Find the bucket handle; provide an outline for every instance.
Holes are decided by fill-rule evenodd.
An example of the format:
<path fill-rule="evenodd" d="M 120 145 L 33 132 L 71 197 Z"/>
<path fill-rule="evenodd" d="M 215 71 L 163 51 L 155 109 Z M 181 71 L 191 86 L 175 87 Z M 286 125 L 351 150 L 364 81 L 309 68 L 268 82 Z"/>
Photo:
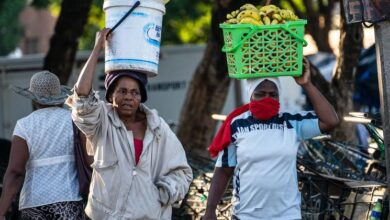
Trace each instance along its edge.
<path fill-rule="evenodd" d="M 252 26 L 251 29 L 252 29 L 248 34 L 247 36 L 242 39 L 239 43 L 231 48 L 227 48 L 226 45 L 223 46 L 222 51 L 225 52 L 233 52 L 237 50 L 238 48 L 239 47 L 253 35 L 256 30 L 262 29 L 258 26 Z M 308 44 L 305 40 L 289 29 L 289 24 L 287 23 L 283 25 L 282 24 L 281 28 L 286 31 L 292 36 L 298 40 L 299 42 L 303 44 L 303 46 L 307 46 Z"/>
<path fill-rule="evenodd" d="M 110 34 L 127 18 L 132 12 L 136 8 L 140 5 L 140 1 L 137 1 L 123 17 L 110 29 L 106 36 L 106 40 Z"/>

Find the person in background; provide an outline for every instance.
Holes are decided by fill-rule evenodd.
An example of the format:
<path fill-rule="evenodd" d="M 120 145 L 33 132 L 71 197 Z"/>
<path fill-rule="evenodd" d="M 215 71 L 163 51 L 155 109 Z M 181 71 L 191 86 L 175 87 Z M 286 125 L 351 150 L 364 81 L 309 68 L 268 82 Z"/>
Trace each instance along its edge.
<path fill-rule="evenodd" d="M 296 83 L 305 90 L 314 108 L 314 112 L 302 112 L 294 114 L 286 112 L 279 112 L 279 96 L 281 89 L 277 78 L 263 78 L 246 80 L 246 85 L 250 99 L 248 104 L 238 108 L 229 115 L 211 145 L 209 150 L 212 156 L 218 156 L 215 169 L 210 188 L 206 211 L 203 220 L 216 220 L 216 208 L 218 203 L 225 191 L 229 181 L 233 175 L 233 219 L 252 220 L 291 220 L 301 219 L 300 201 L 301 197 L 298 188 L 296 165 L 296 159 L 298 147 L 301 140 L 316 136 L 333 128 L 340 122 L 333 108 L 329 103 L 310 81 L 310 68 L 309 63 L 305 58 L 303 76 L 295 78 Z"/>
<path fill-rule="evenodd" d="M 73 129 L 71 115 L 71 111 L 62 107 L 70 89 L 61 85 L 57 76 L 48 71 L 42 71 L 34 74 L 30 81 L 30 87 L 25 89 L 17 87 L 13 88 L 15 92 L 32 100 L 35 111 L 23 118 L 17 121 L 14 131 L 9 163 L 4 179 L 4 184 L 0 201 L 0 220 L 4 220 L 6 213 L 15 197 L 21 188 L 19 203 L 19 208 L 21 212 L 21 219 L 84 219 L 83 204 L 80 197 L 75 162 Z"/>
<path fill-rule="evenodd" d="M 180 142 L 164 120 L 158 116 L 157 111 L 149 109 L 144 103 L 147 99 L 146 87 L 147 81 L 146 75 L 135 71 L 127 70 L 114 71 L 106 74 L 105 85 L 107 91 L 105 96 L 107 103 L 100 100 L 97 92 L 92 90 L 92 82 L 99 53 L 104 46 L 106 37 L 109 29 L 104 29 L 97 33 L 95 45 L 93 50 L 79 77 L 74 89 L 74 94 L 68 99 L 67 104 L 73 108 L 72 115 L 74 122 L 86 136 L 91 145 L 87 152 L 94 156 L 93 172 L 88 202 L 85 212 L 91 219 L 171 219 L 173 203 L 184 198 L 192 179 L 192 171 L 187 162 L 185 152 Z"/>

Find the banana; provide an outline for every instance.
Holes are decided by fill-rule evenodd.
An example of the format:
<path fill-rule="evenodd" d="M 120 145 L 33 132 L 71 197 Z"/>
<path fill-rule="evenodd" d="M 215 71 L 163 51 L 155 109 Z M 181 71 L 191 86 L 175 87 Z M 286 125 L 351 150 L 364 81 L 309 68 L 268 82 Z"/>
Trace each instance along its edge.
<path fill-rule="evenodd" d="M 263 23 L 266 25 L 270 25 L 271 23 L 271 21 L 269 17 L 267 16 L 266 16 L 262 18 Z"/>
<path fill-rule="evenodd" d="M 284 21 L 286 17 L 286 13 L 285 10 L 281 9 L 283 10 L 280 10 L 279 14 L 282 18 Z"/>
<path fill-rule="evenodd" d="M 266 12 L 266 11 L 271 9 L 275 10 L 279 10 L 279 8 L 277 6 L 273 5 L 267 5 L 262 7 L 261 6 L 260 11 Z"/>
<path fill-rule="evenodd" d="M 276 24 L 280 23 L 279 22 L 277 19 L 273 19 L 271 23 L 271 25 Z"/>
<path fill-rule="evenodd" d="M 264 25 L 264 24 L 262 20 L 257 21 L 259 22 L 259 25 Z"/>
<path fill-rule="evenodd" d="M 274 13 L 278 13 L 280 11 L 278 9 L 270 8 L 265 11 L 265 12 L 268 16 L 272 16 Z"/>
<path fill-rule="evenodd" d="M 264 12 L 264 14 L 267 10 L 268 9 L 267 6 L 264 6 L 259 9 L 260 12 Z"/>
<path fill-rule="evenodd" d="M 241 11 L 249 10 L 253 10 L 257 11 L 257 8 L 253 5 L 248 3 L 243 5 L 238 9 Z"/>
<path fill-rule="evenodd" d="M 240 10 L 234 10 L 236 11 L 232 11 L 231 14 L 234 18 L 238 15 L 239 11 Z"/>
<path fill-rule="evenodd" d="M 251 10 L 244 10 L 246 11 L 241 11 L 237 16 L 238 21 L 240 22 L 243 18 L 248 17 L 250 17 L 258 21 L 259 19 L 260 21 L 260 16 L 257 11 Z"/>
<path fill-rule="evenodd" d="M 295 14 L 293 11 L 289 10 L 281 10 L 280 14 L 283 19 L 286 20 L 297 20 L 299 19 Z"/>
<path fill-rule="evenodd" d="M 282 21 L 283 20 L 280 14 L 273 14 L 272 17 L 274 19 L 279 20 L 277 21 Z"/>
<path fill-rule="evenodd" d="M 280 12 L 280 16 L 284 19 L 282 20 L 290 20 L 290 14 L 288 10 L 281 10 Z"/>
<path fill-rule="evenodd" d="M 235 18 L 233 18 L 228 20 L 224 23 L 233 24 L 237 24 L 238 22 L 239 21 Z"/>
<path fill-rule="evenodd" d="M 264 12 L 259 12 L 259 14 L 261 18 L 265 16 L 266 16 L 268 15 Z"/>
<path fill-rule="evenodd" d="M 254 19 L 250 17 L 246 17 L 239 21 L 240 24 L 248 24 L 259 25 L 263 25 L 261 21 L 261 23 L 257 20 Z"/>
<path fill-rule="evenodd" d="M 257 6 L 248 3 L 243 5 L 237 10 L 235 10 L 226 15 L 227 20 L 225 23 L 233 24 L 244 23 L 249 24 L 247 23 L 253 24 L 260 25 L 281 24 L 286 22 L 284 21 L 294 21 L 299 19 L 294 12 L 288 9 L 281 9 L 275 5 Z"/>

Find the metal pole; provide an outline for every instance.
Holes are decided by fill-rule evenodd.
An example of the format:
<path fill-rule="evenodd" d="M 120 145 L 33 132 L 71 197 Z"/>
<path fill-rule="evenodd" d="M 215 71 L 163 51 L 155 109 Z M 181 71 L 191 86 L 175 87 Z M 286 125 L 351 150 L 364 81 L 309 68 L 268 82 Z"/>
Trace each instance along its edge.
<path fill-rule="evenodd" d="M 5 108 L 4 104 L 4 96 L 6 88 L 6 76 L 5 78 L 6 67 L 4 66 L 1 67 L 0 80 L 0 106 L 1 104 L 0 111 L 0 138 L 6 138 L 5 135 L 5 128 L 4 130 L 5 125 L 5 121 L 4 108 Z"/>
<path fill-rule="evenodd" d="M 390 21 L 384 21 L 375 25 L 375 35 L 376 51 L 378 75 L 378 80 L 380 96 L 381 106 L 381 110 L 384 132 L 384 138 L 386 161 L 387 187 L 388 191 L 390 188 L 390 122 L 390 59 Z"/>

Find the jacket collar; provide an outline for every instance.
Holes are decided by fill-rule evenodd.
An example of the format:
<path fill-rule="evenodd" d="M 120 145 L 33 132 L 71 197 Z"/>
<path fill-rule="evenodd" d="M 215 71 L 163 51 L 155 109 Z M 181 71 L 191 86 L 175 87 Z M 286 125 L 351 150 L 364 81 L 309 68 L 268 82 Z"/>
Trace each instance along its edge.
<path fill-rule="evenodd" d="M 147 120 L 147 125 L 149 129 L 154 130 L 160 127 L 161 123 L 161 120 L 156 110 L 154 109 L 150 109 L 145 105 L 141 103 L 140 106 L 140 110 L 144 112 L 145 112 Z M 123 124 L 117 113 L 110 103 L 109 106 L 108 116 L 111 120 L 114 126 L 120 128 L 118 127 L 122 127 Z"/>

